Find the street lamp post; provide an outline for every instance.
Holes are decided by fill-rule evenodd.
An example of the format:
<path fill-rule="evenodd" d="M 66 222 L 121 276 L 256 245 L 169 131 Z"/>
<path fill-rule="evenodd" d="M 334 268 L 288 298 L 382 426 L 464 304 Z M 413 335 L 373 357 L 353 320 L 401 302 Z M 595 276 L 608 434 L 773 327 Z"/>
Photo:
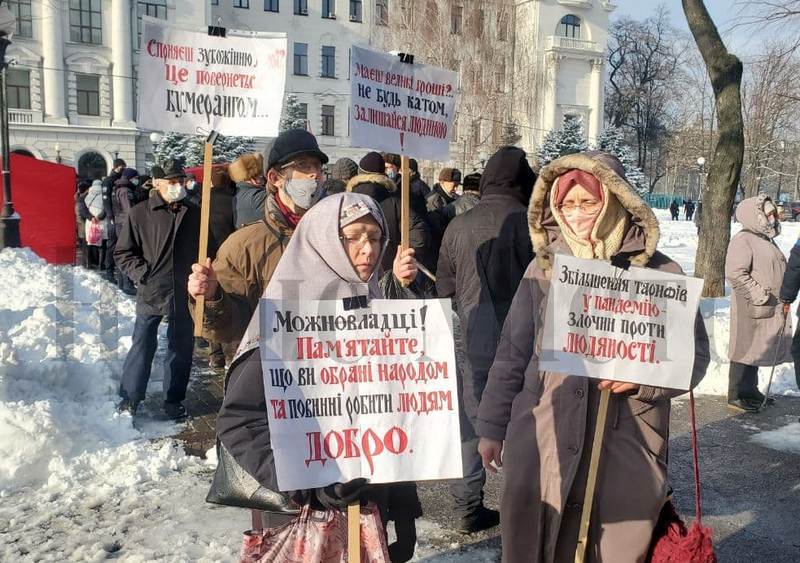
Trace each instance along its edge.
<path fill-rule="evenodd" d="M 698 194 L 697 199 L 701 201 L 703 192 L 705 185 L 705 170 L 706 158 L 702 157 L 698 157 L 696 161 L 699 169 L 698 188 Z"/>
<path fill-rule="evenodd" d="M 11 42 L 10 38 L 15 28 L 15 19 L 10 10 L 3 3 L 0 7 L 0 144 L 2 144 L 2 166 L 3 206 L 0 212 L 0 249 L 8 247 L 19 247 L 21 243 L 19 225 L 20 219 L 13 206 L 11 191 L 9 128 L 7 90 L 7 71 L 6 52 Z"/>
<path fill-rule="evenodd" d="M 151 164 L 151 168 L 156 165 L 157 160 L 156 159 L 156 153 L 158 149 L 159 143 L 162 141 L 163 137 L 160 133 L 154 131 L 149 134 L 149 139 L 152 145 L 153 155 L 153 161 Z"/>

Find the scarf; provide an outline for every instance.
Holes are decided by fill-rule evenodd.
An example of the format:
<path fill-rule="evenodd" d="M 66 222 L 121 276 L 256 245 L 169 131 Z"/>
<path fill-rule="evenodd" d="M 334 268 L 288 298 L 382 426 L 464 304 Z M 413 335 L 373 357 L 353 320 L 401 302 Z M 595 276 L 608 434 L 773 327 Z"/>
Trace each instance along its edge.
<path fill-rule="evenodd" d="M 277 206 L 281 213 L 284 217 L 290 227 L 295 228 L 297 227 L 299 223 L 302 216 L 291 211 L 282 201 L 279 193 L 276 193 L 274 198 Z"/>

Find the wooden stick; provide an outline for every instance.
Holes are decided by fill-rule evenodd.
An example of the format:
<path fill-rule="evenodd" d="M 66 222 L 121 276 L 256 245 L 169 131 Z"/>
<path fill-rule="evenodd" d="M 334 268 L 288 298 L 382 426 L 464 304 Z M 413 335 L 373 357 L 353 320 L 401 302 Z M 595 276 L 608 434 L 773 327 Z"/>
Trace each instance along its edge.
<path fill-rule="evenodd" d="M 400 241 L 401 251 L 409 248 L 410 214 L 410 174 L 409 157 L 401 155 L 401 243 Z M 403 282 L 404 287 L 409 285 Z"/>
<path fill-rule="evenodd" d="M 348 563 L 360 563 L 361 548 L 360 537 L 360 503 L 356 502 L 349 505 L 347 510 L 348 526 Z"/>
<path fill-rule="evenodd" d="M 603 440 L 611 390 L 605 389 L 601 393 L 593 442 L 582 513 L 575 557 L 575 563 L 584 563 L 591 515 L 599 465 L 599 461 Z"/>
<path fill-rule="evenodd" d="M 211 179 L 213 148 L 213 142 L 206 141 L 204 145 L 203 180 L 202 184 L 201 205 L 201 212 L 198 257 L 197 263 L 204 266 L 208 256 L 208 243 L 210 208 Z M 204 296 L 201 295 L 196 298 L 195 311 L 194 336 L 198 337 L 202 336 L 202 332 L 204 315 Z"/>

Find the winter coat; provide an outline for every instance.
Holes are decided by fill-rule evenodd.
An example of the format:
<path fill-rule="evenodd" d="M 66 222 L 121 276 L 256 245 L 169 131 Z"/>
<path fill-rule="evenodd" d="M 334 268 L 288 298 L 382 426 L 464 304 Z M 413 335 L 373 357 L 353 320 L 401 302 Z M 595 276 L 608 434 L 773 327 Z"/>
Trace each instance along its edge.
<path fill-rule="evenodd" d="M 353 177 L 347 184 L 346 191 L 370 196 L 378 202 L 384 214 L 388 227 L 388 248 L 382 259 L 382 265 L 383 271 L 391 271 L 396 252 L 401 240 L 400 226 L 401 222 L 401 199 L 395 183 L 386 176 L 380 174 L 364 173 Z M 409 246 L 415 250 L 417 260 L 424 261 L 429 250 L 430 235 L 426 222 L 415 210 L 410 208 L 409 221 Z"/>
<path fill-rule="evenodd" d="M 191 266 L 196 260 L 199 242 L 200 208 L 191 201 L 183 200 L 176 211 L 163 199 L 158 191 L 153 189 L 148 200 L 138 204 L 131 209 L 121 231 L 114 253 L 115 264 L 137 285 L 137 314 L 154 315 L 188 315 L 187 281 L 191 271 Z"/>
<path fill-rule="evenodd" d="M 480 200 L 480 196 L 479 193 L 468 191 L 446 206 L 442 210 L 442 215 L 447 224 L 455 217 L 470 210 L 477 205 Z"/>
<path fill-rule="evenodd" d="M 249 224 L 261 221 L 264 216 L 265 203 L 269 194 L 266 188 L 255 185 L 248 182 L 240 182 L 236 184 L 235 207 L 234 217 L 235 225 L 237 229 L 241 228 Z"/>
<path fill-rule="evenodd" d="M 435 212 L 440 211 L 447 205 L 458 198 L 455 194 L 451 195 L 444 191 L 440 184 L 436 183 L 431 191 L 426 198 L 426 207 L 429 212 Z"/>
<path fill-rule="evenodd" d="M 732 288 L 731 305 L 729 361 L 756 366 L 771 366 L 776 354 L 778 363 L 791 362 L 792 316 L 787 316 L 785 326 L 779 294 L 787 264 L 785 257 L 773 240 L 780 230 L 768 224 L 763 204 L 771 199 L 763 194 L 742 201 L 737 208 L 736 216 L 743 229 L 733 237 L 728 248 L 725 266 L 725 275 Z M 780 337 L 783 328 L 783 338 Z"/>
<path fill-rule="evenodd" d="M 457 217 L 447 226 L 440 251 L 437 272 L 437 293 L 440 298 L 453 297 L 463 338 L 457 344 L 465 356 L 461 369 L 463 392 L 463 408 L 469 420 L 474 424 L 481 398 L 495 354 L 501 331 L 519 283 L 533 256 L 527 220 L 527 208 L 520 198 L 504 193 L 492 193 L 491 186 L 500 176 L 508 174 L 515 179 L 523 165 L 524 152 L 518 149 L 508 152 L 509 159 L 499 159 L 487 166 L 484 183 L 490 187 L 472 210 Z M 529 194 L 531 185 L 526 187 Z M 520 194 L 525 190 L 519 187 Z"/>
<path fill-rule="evenodd" d="M 260 220 L 235 231 L 221 244 L 212 265 L 219 284 L 219 293 L 215 299 L 206 299 L 203 323 L 203 336 L 212 341 L 237 346 L 243 335 L 261 297 L 289 241 L 294 229 L 290 227 L 278 208 L 273 195 L 269 195 L 265 207 L 265 213 Z"/>
<path fill-rule="evenodd" d="M 213 259 L 216 257 L 218 250 L 225 240 L 236 230 L 234 220 L 234 206 L 236 191 L 236 187 L 232 184 L 223 186 L 213 186 L 210 193 L 209 240 L 208 255 Z"/>
<path fill-rule="evenodd" d="M 672 273 L 682 272 L 677 264 L 656 250 L 659 233 L 657 218 L 616 169 L 604 164 L 605 157 L 589 154 L 563 156 L 542 169 L 527 211 L 530 233 L 536 257 L 524 275 L 510 309 L 478 413 L 477 433 L 482 437 L 505 441 L 503 463 L 504 489 L 500 513 L 504 562 L 573 562 L 600 394 L 596 380 L 538 370 L 545 307 L 549 290 L 553 254 L 571 252 L 549 209 L 549 193 L 557 177 L 573 168 L 593 173 L 632 216 L 615 259 Z M 589 534 L 588 561 L 621 562 L 644 561 L 658 516 L 667 497 L 667 451 L 669 436 L 670 399 L 683 391 L 643 386 L 634 394 L 611 396 Z M 695 352 L 692 385 L 699 383 L 709 362 L 708 339 L 699 313 L 695 322 Z"/>
<path fill-rule="evenodd" d="M 86 220 L 91 218 L 91 217 L 85 204 L 84 198 L 84 194 L 77 191 L 74 196 L 75 203 L 74 208 L 76 220 L 77 239 L 83 240 L 86 238 L 85 229 L 85 224 Z"/>
<path fill-rule="evenodd" d="M 117 236 L 120 235 L 124 223 L 131 208 L 143 200 L 138 187 L 134 185 L 127 179 L 123 177 L 115 182 L 112 203 L 113 213 L 115 220 L 115 225 Z"/>

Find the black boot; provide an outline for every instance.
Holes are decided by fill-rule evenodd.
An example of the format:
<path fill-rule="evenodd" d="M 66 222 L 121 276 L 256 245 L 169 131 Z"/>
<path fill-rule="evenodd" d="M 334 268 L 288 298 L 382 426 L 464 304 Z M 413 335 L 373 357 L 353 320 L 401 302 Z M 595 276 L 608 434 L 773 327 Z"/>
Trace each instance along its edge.
<path fill-rule="evenodd" d="M 741 413 L 755 413 L 759 412 L 761 404 L 754 400 L 744 398 L 746 399 L 739 399 L 729 400 L 727 404 L 730 411 Z"/>
<path fill-rule="evenodd" d="M 463 534 L 472 534 L 495 527 L 500 523 L 499 512 L 495 510 L 489 509 L 481 504 L 475 511 L 468 515 L 461 518 L 457 527 L 457 531 Z"/>
<path fill-rule="evenodd" d="M 166 418 L 170 420 L 177 421 L 184 420 L 189 417 L 184 406 L 181 402 L 168 402 L 164 401 L 164 414 Z"/>
<path fill-rule="evenodd" d="M 134 401 L 131 401 L 127 399 L 123 399 L 118 403 L 117 408 L 117 412 L 122 413 L 128 413 L 132 416 L 135 415 L 138 408 L 138 402 Z"/>

